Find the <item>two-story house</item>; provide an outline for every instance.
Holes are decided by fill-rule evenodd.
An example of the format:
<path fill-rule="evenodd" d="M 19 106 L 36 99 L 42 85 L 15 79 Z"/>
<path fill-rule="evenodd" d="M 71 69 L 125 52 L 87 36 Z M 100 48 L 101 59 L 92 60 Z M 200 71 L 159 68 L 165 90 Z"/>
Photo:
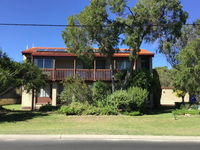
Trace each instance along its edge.
<path fill-rule="evenodd" d="M 45 104 L 51 104 L 55 106 L 57 104 L 57 100 L 58 94 L 63 90 L 62 84 L 60 84 L 61 81 L 70 76 L 74 76 L 77 74 L 84 80 L 88 83 L 91 83 L 99 80 L 107 82 L 111 82 L 111 69 L 108 67 L 110 66 L 106 56 L 95 52 L 94 48 L 94 53 L 95 59 L 94 59 L 92 67 L 88 69 L 84 64 L 75 54 L 68 52 L 66 48 L 57 48 L 37 47 L 33 47 L 22 51 L 24 59 L 33 63 L 43 70 L 43 71 L 48 77 L 48 85 L 44 88 L 39 90 L 34 99 L 35 108 Z M 129 51 L 125 49 L 120 49 L 114 53 L 113 58 L 113 62 L 115 70 L 130 69 Z M 146 50 L 142 49 L 138 54 L 138 58 L 134 65 L 133 70 L 146 69 L 150 71 L 152 70 L 152 58 L 155 54 Z M 32 105 L 32 93 L 30 92 L 23 91 L 22 96 L 22 109 L 30 109 Z"/>

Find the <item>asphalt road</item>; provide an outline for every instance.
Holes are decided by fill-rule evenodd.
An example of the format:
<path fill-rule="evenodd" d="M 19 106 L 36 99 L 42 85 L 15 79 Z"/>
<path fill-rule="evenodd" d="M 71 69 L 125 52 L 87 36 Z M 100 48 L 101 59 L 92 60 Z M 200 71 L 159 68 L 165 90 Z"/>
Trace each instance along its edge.
<path fill-rule="evenodd" d="M 3 140 L 5 141 L 0 141 L 0 150 L 199 150 L 200 148 L 200 143 L 194 142 L 159 142 L 131 141 L 109 141 L 111 140 L 105 141 L 96 141 L 98 140 L 92 141 L 76 141 L 66 140 L 38 141 L 27 141 L 7 140 Z"/>

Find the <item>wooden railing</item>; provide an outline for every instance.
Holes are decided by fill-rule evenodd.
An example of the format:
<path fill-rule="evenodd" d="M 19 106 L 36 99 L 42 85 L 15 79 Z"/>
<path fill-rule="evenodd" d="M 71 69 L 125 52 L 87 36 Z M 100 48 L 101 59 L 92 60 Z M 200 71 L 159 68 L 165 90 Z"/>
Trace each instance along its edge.
<path fill-rule="evenodd" d="M 72 69 L 43 69 L 44 74 L 46 74 L 47 75 L 49 80 L 54 80 L 52 81 L 59 80 L 63 80 L 67 77 L 78 75 L 84 80 L 91 81 L 101 80 L 106 81 L 110 81 L 111 79 L 111 70 L 109 69 L 74 69 L 76 70 Z"/>

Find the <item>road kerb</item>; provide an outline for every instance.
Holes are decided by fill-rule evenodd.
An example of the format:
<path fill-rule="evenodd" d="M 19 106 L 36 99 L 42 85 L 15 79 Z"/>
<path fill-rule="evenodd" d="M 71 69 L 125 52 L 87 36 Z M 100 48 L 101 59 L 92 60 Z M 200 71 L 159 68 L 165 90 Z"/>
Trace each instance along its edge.
<path fill-rule="evenodd" d="M 81 141 L 88 140 L 107 141 L 152 141 L 163 142 L 161 141 L 170 142 L 187 142 L 185 141 L 192 142 L 200 142 L 200 136 L 152 136 L 148 135 L 150 136 L 128 135 L 11 135 L 7 134 L 3 135 L 4 134 L 0 135 L 0 139 L 1 141 L 4 140 L 29 140 L 33 141 L 42 140 L 72 140 Z"/>

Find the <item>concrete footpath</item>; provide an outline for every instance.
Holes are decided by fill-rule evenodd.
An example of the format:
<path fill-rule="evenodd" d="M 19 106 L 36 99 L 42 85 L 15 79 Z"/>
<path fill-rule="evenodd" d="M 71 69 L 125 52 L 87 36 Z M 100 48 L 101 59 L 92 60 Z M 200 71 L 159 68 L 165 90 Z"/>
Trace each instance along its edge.
<path fill-rule="evenodd" d="M 49 140 L 47 141 L 56 140 L 72 140 L 85 141 L 83 140 L 92 141 L 90 140 L 95 141 L 93 140 L 100 141 L 145 141 L 160 142 L 164 141 L 169 142 L 200 142 L 200 136 L 143 136 L 125 135 L 27 135 L 11 135 L 7 134 L 5 135 L 1 134 L 0 137 L 0 141 L 6 141 L 25 140 L 33 141 L 41 140 Z"/>

